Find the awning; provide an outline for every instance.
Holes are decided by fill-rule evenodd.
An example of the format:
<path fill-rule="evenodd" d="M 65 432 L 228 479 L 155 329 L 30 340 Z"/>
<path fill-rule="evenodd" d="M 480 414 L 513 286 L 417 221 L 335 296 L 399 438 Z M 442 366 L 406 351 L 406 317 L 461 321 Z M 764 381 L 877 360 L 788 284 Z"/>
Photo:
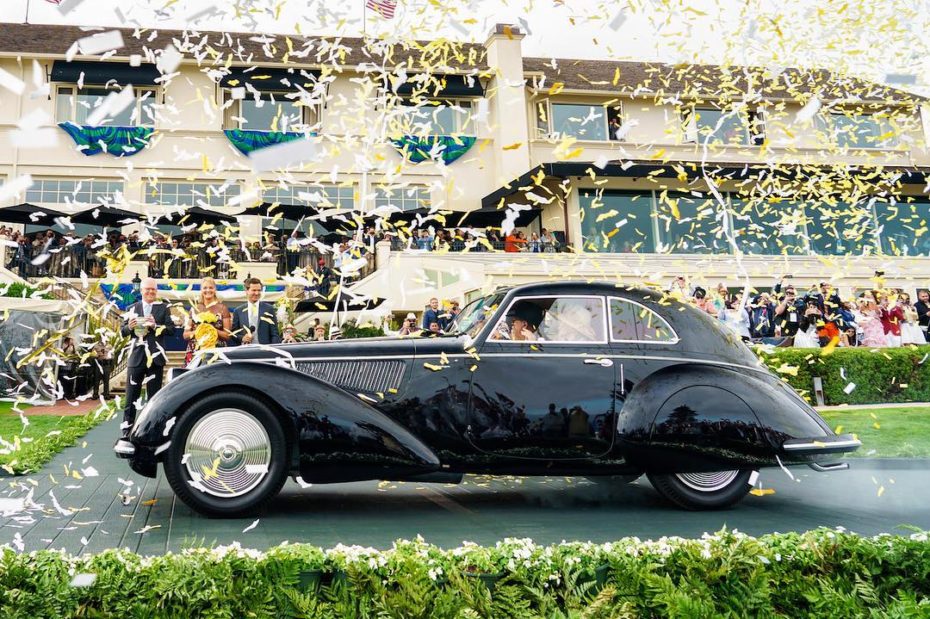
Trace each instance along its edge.
<path fill-rule="evenodd" d="M 454 227 L 485 228 L 490 227 L 501 227 L 510 209 L 506 208 L 499 208 L 495 205 L 480 208 L 475 210 L 462 213 L 454 213 L 446 218 L 447 228 Z M 537 219 L 542 214 L 542 209 L 538 207 L 530 207 L 524 210 L 519 210 L 514 223 L 515 227 L 526 227 Z"/>
<path fill-rule="evenodd" d="M 121 85 L 154 85 L 161 74 L 154 64 L 143 64 L 138 67 L 132 67 L 129 63 L 121 62 L 76 61 L 68 62 L 57 59 L 53 64 L 50 80 L 56 82 L 81 83 L 91 85 L 104 85 L 112 80 Z M 83 80 L 80 79 L 83 72 Z"/>
<path fill-rule="evenodd" d="M 433 75 L 433 79 L 425 81 L 407 81 L 399 85 L 396 89 L 396 95 L 409 96 L 416 91 L 419 95 L 430 98 L 477 97 L 482 97 L 485 93 L 483 85 L 477 76 L 468 76 L 454 74 L 450 75 Z"/>
<path fill-rule="evenodd" d="M 141 214 L 119 208 L 107 206 L 100 206 L 87 210 L 83 211 L 71 217 L 72 223 L 88 224 L 106 227 L 119 227 L 137 222 L 145 218 Z"/>
<path fill-rule="evenodd" d="M 37 206 L 29 203 L 23 203 L 18 205 L 2 208 L 0 208 L 0 222 L 7 223 L 52 225 L 55 217 L 64 217 L 64 214 L 54 210 Z"/>
<path fill-rule="evenodd" d="M 231 67 L 228 74 L 221 78 L 220 85 L 225 88 L 242 87 L 247 83 L 260 92 L 291 92 L 296 91 L 300 88 L 313 89 L 320 74 L 319 70 L 254 67 Z"/>
<path fill-rule="evenodd" d="M 236 215 L 228 215 L 209 210 L 198 206 L 194 206 L 180 210 L 171 211 L 168 215 L 162 217 L 173 225 L 182 226 L 187 226 L 191 224 L 203 225 L 208 224 L 217 226 L 235 224 L 236 220 Z"/>
<path fill-rule="evenodd" d="M 507 184 L 482 198 L 482 207 L 498 206 L 501 199 L 524 190 L 532 190 L 535 185 L 534 179 L 542 172 L 546 176 L 561 178 L 588 176 L 591 169 L 601 178 L 612 177 L 640 178 L 645 177 L 678 178 L 683 171 L 688 180 L 701 179 L 705 173 L 718 180 L 725 177 L 737 180 L 746 180 L 764 172 L 788 180 L 810 175 L 814 168 L 828 171 L 836 166 L 802 164 L 777 166 L 759 165 L 748 165 L 744 163 L 709 163 L 703 166 L 698 162 L 681 161 L 673 163 L 663 163 L 626 161 L 622 163 L 609 163 L 602 168 L 597 167 L 594 162 L 555 162 L 538 165 Z M 901 174 L 899 181 L 904 184 L 926 184 L 930 177 L 930 168 L 895 168 L 891 166 L 849 166 L 849 171 L 866 177 L 881 172 L 892 172 Z"/>

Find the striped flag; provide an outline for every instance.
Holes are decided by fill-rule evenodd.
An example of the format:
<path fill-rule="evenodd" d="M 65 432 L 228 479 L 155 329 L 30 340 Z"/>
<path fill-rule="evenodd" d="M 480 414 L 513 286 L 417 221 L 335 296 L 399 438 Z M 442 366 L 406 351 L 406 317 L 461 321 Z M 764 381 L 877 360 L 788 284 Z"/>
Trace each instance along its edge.
<path fill-rule="evenodd" d="M 394 17 L 394 13 L 397 6 L 397 0 L 366 0 L 366 7 L 375 11 L 384 19 L 391 19 Z"/>

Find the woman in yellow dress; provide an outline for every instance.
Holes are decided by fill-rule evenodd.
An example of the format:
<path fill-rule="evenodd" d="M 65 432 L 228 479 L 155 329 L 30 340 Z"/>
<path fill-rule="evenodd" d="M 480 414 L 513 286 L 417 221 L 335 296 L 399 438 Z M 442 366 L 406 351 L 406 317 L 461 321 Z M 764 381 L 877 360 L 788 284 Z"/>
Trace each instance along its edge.
<path fill-rule="evenodd" d="M 188 341 L 185 362 L 185 366 L 190 362 L 196 350 L 224 346 L 230 335 L 232 319 L 230 311 L 217 297 L 216 284 L 214 278 L 208 277 L 201 280 L 199 300 L 192 308 L 187 318 L 183 337 Z"/>

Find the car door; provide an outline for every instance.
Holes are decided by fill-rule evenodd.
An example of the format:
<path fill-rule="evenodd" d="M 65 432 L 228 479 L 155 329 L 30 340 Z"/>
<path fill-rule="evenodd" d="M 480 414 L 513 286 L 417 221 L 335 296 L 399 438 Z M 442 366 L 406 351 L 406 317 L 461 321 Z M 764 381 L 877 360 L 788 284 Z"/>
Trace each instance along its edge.
<path fill-rule="evenodd" d="M 617 387 L 617 365 L 609 356 L 605 299 L 599 295 L 584 296 L 516 297 L 478 349 L 479 360 L 473 372 L 469 403 L 469 439 L 479 451 L 503 456 L 549 460 L 597 458 L 611 450 L 615 432 L 614 400 Z M 535 304 L 540 310 L 535 340 L 519 341 L 513 338 L 513 312 L 522 304 Z M 510 330 L 510 337 L 501 334 Z"/>

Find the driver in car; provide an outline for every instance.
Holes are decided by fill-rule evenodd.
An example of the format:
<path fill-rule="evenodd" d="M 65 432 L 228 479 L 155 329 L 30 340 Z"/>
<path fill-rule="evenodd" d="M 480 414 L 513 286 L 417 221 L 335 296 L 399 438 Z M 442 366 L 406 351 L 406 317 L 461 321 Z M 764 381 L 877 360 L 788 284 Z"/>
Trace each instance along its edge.
<path fill-rule="evenodd" d="M 491 338 L 498 340 L 527 341 L 539 341 L 538 327 L 543 317 L 543 310 L 533 303 L 522 301 L 515 304 L 506 317 L 498 326 Z"/>

